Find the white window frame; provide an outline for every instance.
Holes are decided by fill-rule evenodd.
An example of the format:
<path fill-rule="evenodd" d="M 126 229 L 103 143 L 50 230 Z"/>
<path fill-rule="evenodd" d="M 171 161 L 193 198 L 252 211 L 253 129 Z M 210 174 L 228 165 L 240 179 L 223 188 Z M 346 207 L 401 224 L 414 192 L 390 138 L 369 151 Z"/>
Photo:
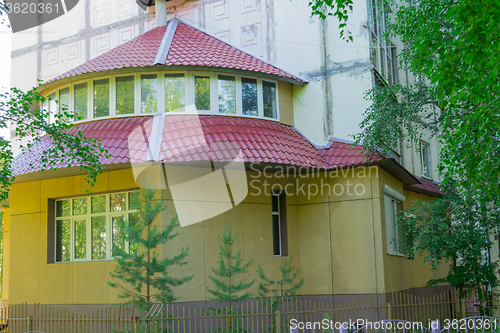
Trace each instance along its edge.
<path fill-rule="evenodd" d="M 386 29 L 387 9 L 382 0 L 367 0 L 367 9 L 369 18 L 370 42 L 370 48 L 376 48 L 377 59 L 376 64 L 370 51 L 370 55 L 375 72 L 389 84 L 399 83 L 399 77 L 397 61 L 396 46 L 391 42 L 386 40 L 383 36 Z M 382 53 L 384 53 L 384 57 L 382 57 Z M 375 11 L 375 17 L 374 17 L 374 9 Z"/>
<path fill-rule="evenodd" d="M 283 255 L 282 244 L 282 239 L 281 241 L 282 236 L 281 225 L 281 217 L 280 212 L 281 214 L 280 199 L 280 195 L 276 194 L 271 194 L 271 207 L 272 217 L 277 216 L 278 218 L 278 237 L 279 245 L 278 243 L 279 250 L 279 254 L 274 253 L 274 234 L 272 235 L 273 243 L 273 255 L 277 257 L 279 257 Z M 272 208 L 272 203 L 273 197 L 277 197 L 277 201 L 278 211 L 274 212 Z M 272 232 L 274 232 L 274 228 L 272 225 Z"/>
<path fill-rule="evenodd" d="M 432 179 L 432 173 L 431 152 L 431 147 L 430 143 L 421 140 L 419 141 L 420 145 L 420 153 L 421 169 L 421 173 L 422 177 L 429 179 Z M 425 157 L 427 161 L 426 162 L 428 163 L 425 163 L 424 158 Z M 423 147 L 425 146 L 426 147 L 425 151 L 425 153 Z"/>
<path fill-rule="evenodd" d="M 61 263 L 80 262 L 95 261 L 112 260 L 116 259 L 112 255 L 113 236 L 112 233 L 112 217 L 124 215 L 127 220 L 129 218 L 129 214 L 139 212 L 135 209 L 127 209 L 130 205 L 129 194 L 133 193 L 133 191 L 127 191 L 123 192 L 117 192 L 101 194 L 96 194 L 91 196 L 75 197 L 57 200 L 54 203 L 55 207 L 54 214 L 54 222 L 56 227 L 58 221 L 65 220 L 70 220 L 70 261 L 57 261 L 57 227 L 54 228 L 54 263 Z M 96 217 L 98 216 L 105 216 L 106 242 L 106 259 L 92 259 L 92 217 Z M 86 258 L 82 259 L 75 259 L 75 235 L 74 228 L 76 220 L 86 220 Z M 126 210 L 120 211 L 110 211 L 110 196 L 116 194 L 125 194 L 126 199 L 125 204 Z M 92 197 L 102 196 L 105 195 L 106 211 L 103 213 L 91 213 L 91 203 Z M 73 215 L 73 199 L 87 199 L 87 213 L 82 215 Z M 69 200 L 70 204 L 70 210 L 71 214 L 69 216 L 57 217 L 57 202 Z M 128 242 L 124 245 L 128 248 Z"/>
<path fill-rule="evenodd" d="M 43 95 L 47 97 L 55 93 L 55 99 L 59 101 L 59 90 L 70 86 L 70 101 L 69 106 L 70 110 L 74 110 L 74 86 L 83 83 L 87 83 L 87 118 L 80 121 L 74 121 L 77 123 L 110 118 L 134 116 L 148 116 L 160 113 L 165 113 L 165 81 L 164 79 L 166 74 L 183 74 L 185 82 L 185 106 L 184 111 L 171 111 L 167 114 L 205 114 L 257 118 L 276 121 L 280 119 L 278 84 L 277 80 L 250 75 L 244 75 L 233 73 L 210 71 L 146 71 L 142 72 L 131 72 L 127 73 L 111 74 L 84 80 L 80 80 L 67 84 L 59 86 L 51 90 Z M 134 113 L 120 115 L 116 115 L 116 77 L 134 76 Z M 235 77 L 236 87 L 236 114 L 227 114 L 219 113 L 218 104 L 218 75 L 230 76 Z M 141 75 L 156 75 L 158 84 L 157 98 L 158 100 L 156 113 L 142 113 L 141 102 Z M 242 78 L 256 79 L 257 83 L 257 92 L 258 112 L 258 116 L 248 115 L 244 115 L 242 111 L 242 105 L 241 82 Z M 109 115 L 101 117 L 94 117 L 94 81 L 109 79 Z M 195 76 L 205 76 L 210 77 L 210 110 L 195 110 L 194 79 Z M 274 84 L 276 88 L 276 118 L 264 117 L 263 86 L 264 80 Z M 43 105 L 47 108 L 47 103 Z"/>
<path fill-rule="evenodd" d="M 403 255 L 397 251 L 398 247 L 402 244 L 399 244 L 400 239 L 396 236 L 399 234 L 399 227 L 396 223 L 396 217 L 399 212 L 402 208 L 402 204 L 405 200 L 405 196 L 389 186 L 384 183 L 383 193 L 384 191 L 384 207 L 385 215 L 386 237 L 387 253 L 391 255 Z M 397 208 L 399 204 L 399 211 Z"/>

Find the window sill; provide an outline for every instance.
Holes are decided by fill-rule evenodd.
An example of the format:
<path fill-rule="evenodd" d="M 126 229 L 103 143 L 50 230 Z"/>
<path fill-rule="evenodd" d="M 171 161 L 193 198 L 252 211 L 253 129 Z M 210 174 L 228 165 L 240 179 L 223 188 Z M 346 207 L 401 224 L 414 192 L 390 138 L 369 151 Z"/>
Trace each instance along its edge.
<path fill-rule="evenodd" d="M 407 256 L 403 254 L 395 253 L 387 253 L 387 255 L 391 256 L 400 257 L 407 258 Z"/>

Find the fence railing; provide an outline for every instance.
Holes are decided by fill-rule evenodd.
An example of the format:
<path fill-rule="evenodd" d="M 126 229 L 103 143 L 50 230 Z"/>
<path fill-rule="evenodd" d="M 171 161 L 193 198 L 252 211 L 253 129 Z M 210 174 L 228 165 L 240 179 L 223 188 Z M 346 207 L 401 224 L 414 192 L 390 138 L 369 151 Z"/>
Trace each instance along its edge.
<path fill-rule="evenodd" d="M 483 297 L 474 296 L 461 300 L 452 290 L 429 297 L 420 297 L 403 292 L 361 296 L 352 296 L 349 301 L 331 303 L 309 301 L 300 297 L 279 299 L 274 302 L 267 298 L 252 300 L 232 306 L 232 308 L 204 309 L 172 304 L 156 307 L 152 314 L 144 318 L 130 305 L 103 306 L 101 309 L 85 313 L 80 313 L 61 306 L 34 304 L 11 305 L 3 310 L 0 319 L 0 331 L 8 327 L 8 333 L 22 333 L 32 331 L 51 333 L 73 332 L 78 333 L 128 333 L 191 332 L 195 333 L 222 332 L 290 332 L 290 328 L 302 328 L 301 332 L 313 332 L 312 326 L 315 332 L 323 332 L 316 327 L 325 327 L 326 323 L 338 333 L 342 327 L 348 327 L 350 332 L 369 323 L 391 320 L 395 320 L 420 323 L 430 329 L 431 321 L 438 320 L 442 323 L 449 321 L 476 315 L 492 315 L 498 317 L 498 300 L 494 300 L 490 293 Z"/>

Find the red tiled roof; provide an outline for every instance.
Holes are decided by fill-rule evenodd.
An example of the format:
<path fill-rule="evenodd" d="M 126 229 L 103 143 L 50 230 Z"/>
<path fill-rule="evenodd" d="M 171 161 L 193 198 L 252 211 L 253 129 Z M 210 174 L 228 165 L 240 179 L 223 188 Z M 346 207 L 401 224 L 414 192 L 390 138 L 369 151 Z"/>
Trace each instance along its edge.
<path fill-rule="evenodd" d="M 411 185 L 411 187 L 417 188 L 423 190 L 439 194 L 443 194 L 442 190 L 441 192 L 441 187 L 439 184 L 421 177 L 414 177 L 421 183 Z"/>
<path fill-rule="evenodd" d="M 320 168 L 330 168 L 317 149 L 292 127 L 275 122 L 258 119 L 224 116 L 166 115 L 162 133 L 159 158 L 159 162 L 177 162 L 206 160 L 223 162 L 237 160 L 240 155 L 244 162 L 256 162 L 284 164 Z M 88 138 L 101 140 L 102 147 L 107 148 L 112 157 L 100 159 L 103 164 L 112 164 L 147 161 L 149 143 L 153 122 L 153 116 L 142 116 L 99 120 L 77 125 L 69 132 L 83 131 Z M 13 174 L 18 175 L 42 170 L 41 159 L 43 151 L 53 146 L 47 135 L 25 152 L 13 161 Z M 60 163 L 55 168 L 61 168 L 68 165 Z"/>
<path fill-rule="evenodd" d="M 332 142 L 331 146 L 327 149 L 322 149 L 321 154 L 328 164 L 332 167 L 340 167 L 344 166 L 353 165 L 364 164 L 369 162 L 373 162 L 384 159 L 381 155 L 377 152 L 369 156 L 365 155 L 365 147 L 341 142 Z"/>
<path fill-rule="evenodd" d="M 240 50 L 208 34 L 173 18 L 168 24 L 172 25 L 173 20 L 177 20 L 173 26 L 175 30 L 164 65 L 200 66 L 239 69 L 270 74 L 303 82 L 305 81 Z M 162 26 L 149 31 L 75 68 L 56 77 L 51 81 L 92 72 L 100 72 L 129 67 L 146 67 L 155 65 L 155 60 L 168 26 Z"/>

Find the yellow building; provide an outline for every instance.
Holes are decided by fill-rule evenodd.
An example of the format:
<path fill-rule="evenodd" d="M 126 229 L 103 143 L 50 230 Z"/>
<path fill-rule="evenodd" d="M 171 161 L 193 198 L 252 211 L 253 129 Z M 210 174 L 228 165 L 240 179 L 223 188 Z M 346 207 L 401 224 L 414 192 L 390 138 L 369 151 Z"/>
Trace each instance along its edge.
<path fill-rule="evenodd" d="M 42 107 L 57 113 L 62 103 L 81 117 L 73 131 L 81 130 L 90 138 L 99 139 L 111 156 L 100 158 L 106 168 L 93 188 L 86 185 L 76 166 L 68 167 L 62 162 L 55 171 L 42 171 L 41 153 L 51 145 L 47 137 L 17 158 L 13 166 L 17 178 L 11 192 L 10 209 L 6 210 L 5 229 L 5 251 L 4 304 L 37 303 L 88 308 L 121 302 L 117 297 L 120 291 L 106 285 L 116 264 L 112 251 L 116 218 L 131 216 L 128 193 L 147 185 L 159 189 L 169 205 L 157 223 L 165 226 L 178 213 L 180 222 L 179 236 L 162 248 L 162 253 L 178 253 L 181 247 L 189 247 L 188 264 L 175 270 L 179 276 L 195 275 L 192 281 L 174 290 L 181 302 L 205 302 L 208 298 L 207 288 L 214 289 L 209 276 L 219 260 L 219 238 L 224 224 L 230 223 L 238 238 L 235 247 L 247 262 L 252 259 L 254 263 L 246 277 L 247 282 L 257 278 L 256 269 L 260 264 L 271 278 L 278 278 L 278 265 L 289 256 L 305 281 L 298 294 L 302 297 L 331 303 L 355 298 L 361 295 L 402 291 L 420 295 L 446 290 L 446 286 L 424 288 L 426 281 L 446 273 L 442 267 L 433 272 L 418 259 L 411 261 L 397 252 L 397 227 L 394 221 L 395 214 L 415 202 L 440 196 L 439 187 L 429 179 L 415 176 L 393 157 L 363 155 L 363 148 L 333 137 L 324 145 L 316 145 L 297 129 L 296 119 L 305 117 L 294 109 L 296 95 L 308 87 L 310 80 L 290 73 L 243 51 L 175 17 L 166 25 L 151 30 L 45 82 L 41 89 L 43 95 L 54 98 Z M 258 291 L 255 283 L 250 292 Z"/>

